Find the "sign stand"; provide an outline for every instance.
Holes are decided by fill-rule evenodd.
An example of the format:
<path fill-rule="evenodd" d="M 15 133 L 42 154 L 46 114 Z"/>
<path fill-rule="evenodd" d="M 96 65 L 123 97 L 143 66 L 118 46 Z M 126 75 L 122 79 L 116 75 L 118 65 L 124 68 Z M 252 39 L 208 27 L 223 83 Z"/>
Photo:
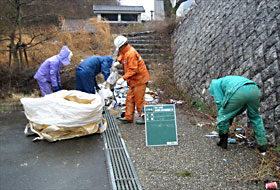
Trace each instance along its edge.
<path fill-rule="evenodd" d="M 146 146 L 159 146 L 178 145 L 177 130 L 176 122 L 175 105 L 173 104 L 166 104 L 164 105 L 147 105 L 144 107 L 145 115 Z"/>

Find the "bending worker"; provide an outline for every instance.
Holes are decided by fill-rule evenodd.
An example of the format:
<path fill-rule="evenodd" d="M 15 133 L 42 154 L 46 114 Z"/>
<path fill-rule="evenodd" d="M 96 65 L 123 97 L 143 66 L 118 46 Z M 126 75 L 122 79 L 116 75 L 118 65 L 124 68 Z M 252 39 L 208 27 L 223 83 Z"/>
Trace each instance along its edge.
<path fill-rule="evenodd" d="M 118 118 L 124 123 L 132 123 L 134 120 L 134 115 L 135 105 L 139 115 L 141 116 L 141 119 L 136 121 L 137 124 L 145 124 L 144 117 L 142 114 L 142 108 L 146 103 L 144 97 L 146 89 L 147 84 L 150 79 L 150 76 L 143 59 L 142 59 L 140 55 L 132 46 L 128 44 L 126 37 L 122 36 L 118 36 L 114 41 L 116 47 L 119 52 L 119 56 L 116 63 L 114 63 L 114 67 L 120 63 L 123 65 L 124 75 L 116 83 L 120 85 L 126 80 L 129 86 L 129 91 L 127 92 L 125 118 Z"/>
<path fill-rule="evenodd" d="M 101 72 L 103 75 L 106 81 L 110 74 L 110 69 L 112 65 L 113 60 L 111 56 L 103 56 L 105 57 L 97 56 L 91 56 L 86 59 L 77 67 L 76 72 L 76 90 L 77 90 L 93 94 L 95 94 L 95 87 L 96 89 L 97 90 L 101 90 L 100 89 L 96 81 L 96 76 Z"/>
<path fill-rule="evenodd" d="M 256 83 L 246 78 L 239 76 L 228 76 L 218 79 L 213 79 L 211 83 L 209 91 L 215 100 L 218 112 L 217 121 L 217 127 L 220 139 L 217 145 L 225 149 L 227 148 L 229 127 L 232 123 L 234 117 L 242 113 L 247 109 L 247 114 L 251 122 L 258 147 L 258 148 L 261 153 L 266 152 L 267 146 L 266 148 L 267 142 L 263 121 L 258 111 L 260 104 L 261 91 L 260 90 Z"/>
<path fill-rule="evenodd" d="M 34 76 L 35 80 L 36 79 L 41 91 L 43 97 L 47 94 L 52 94 L 52 88 L 54 92 L 56 92 L 62 89 L 61 84 L 60 75 L 60 71 L 62 67 L 62 66 L 66 66 L 70 64 L 71 58 L 73 55 L 71 51 L 69 50 L 68 46 L 63 46 L 58 55 L 55 55 L 47 59 L 42 63 Z"/>

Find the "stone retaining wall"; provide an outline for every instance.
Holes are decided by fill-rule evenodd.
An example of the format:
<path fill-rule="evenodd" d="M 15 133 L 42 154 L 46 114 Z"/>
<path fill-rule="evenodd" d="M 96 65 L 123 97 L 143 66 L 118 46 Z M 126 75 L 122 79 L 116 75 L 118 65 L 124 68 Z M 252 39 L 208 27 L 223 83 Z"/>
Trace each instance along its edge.
<path fill-rule="evenodd" d="M 206 82 L 212 79 L 230 75 L 240 75 L 252 79 L 261 86 L 264 97 L 262 101 L 260 110 L 271 142 L 275 144 L 275 138 L 279 140 L 280 120 L 280 59 L 280 0 L 196 0 L 197 4 L 192 7 L 187 14 L 179 22 L 173 34 L 172 47 L 174 54 L 174 73 L 177 84 L 185 88 L 187 92 L 194 97 L 204 102 L 213 106 L 209 92 L 203 96 L 202 91 L 205 86 Z M 245 116 L 241 121 L 243 124 L 248 123 Z"/>

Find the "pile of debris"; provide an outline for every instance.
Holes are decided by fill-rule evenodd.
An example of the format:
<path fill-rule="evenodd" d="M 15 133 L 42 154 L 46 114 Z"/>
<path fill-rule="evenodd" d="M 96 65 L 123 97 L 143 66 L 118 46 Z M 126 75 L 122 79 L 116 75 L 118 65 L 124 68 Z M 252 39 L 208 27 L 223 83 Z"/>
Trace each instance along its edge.
<path fill-rule="evenodd" d="M 229 134 L 228 143 L 233 144 L 246 145 L 249 147 L 253 148 L 255 145 L 255 141 L 252 134 L 253 134 L 252 130 L 249 130 L 248 128 L 240 126 L 241 125 L 232 124 L 234 125 L 230 126 Z M 197 123 L 196 127 L 208 127 L 210 126 L 212 128 L 216 126 L 216 123 Z M 217 131 L 213 131 L 206 135 L 204 136 L 206 137 L 215 138 L 219 138 L 218 132 Z"/>
<path fill-rule="evenodd" d="M 98 93 L 104 100 L 104 106 L 107 106 L 107 108 L 110 112 L 112 115 L 116 115 L 118 116 L 125 111 L 126 98 L 129 87 L 126 81 L 121 85 L 116 84 L 115 86 L 111 86 L 107 83 L 99 84 L 99 85 L 101 89 Z M 146 88 L 145 97 L 146 104 L 158 104 L 158 95 L 157 91 Z"/>

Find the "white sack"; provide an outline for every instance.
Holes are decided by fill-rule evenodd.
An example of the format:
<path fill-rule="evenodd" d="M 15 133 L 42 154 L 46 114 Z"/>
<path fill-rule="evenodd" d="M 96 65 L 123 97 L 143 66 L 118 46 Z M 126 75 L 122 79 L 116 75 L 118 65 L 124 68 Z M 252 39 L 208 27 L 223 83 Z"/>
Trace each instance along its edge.
<path fill-rule="evenodd" d="M 99 90 L 97 94 L 100 96 L 101 101 L 101 105 L 104 106 L 105 106 L 105 102 L 104 98 L 105 100 L 102 90 Z"/>
<path fill-rule="evenodd" d="M 101 89 L 104 99 L 108 99 L 113 97 L 113 92 L 108 88 L 103 88 Z"/>
<path fill-rule="evenodd" d="M 73 90 L 68 91 L 66 90 L 63 90 L 47 95 L 41 98 L 23 98 L 20 100 L 23 105 L 27 119 L 29 120 L 29 124 L 26 126 L 25 133 L 27 135 L 29 135 L 28 129 L 39 135 L 39 139 L 46 139 L 51 142 L 53 141 L 65 139 L 105 131 L 107 125 L 106 121 L 102 117 L 102 102 L 100 96 L 95 94 L 90 94 L 79 91 Z M 102 120 L 103 126 L 101 124 L 100 124 Z"/>
<path fill-rule="evenodd" d="M 68 91 L 66 90 L 62 90 L 55 93 L 50 94 L 40 98 L 23 98 L 20 100 L 23 105 L 24 109 L 27 119 L 35 123 L 39 124 L 50 125 L 54 125 L 66 127 L 81 126 L 94 122 L 101 120 L 102 114 L 102 103 L 99 95 L 94 94 L 90 94 L 79 91 L 73 90 Z"/>

